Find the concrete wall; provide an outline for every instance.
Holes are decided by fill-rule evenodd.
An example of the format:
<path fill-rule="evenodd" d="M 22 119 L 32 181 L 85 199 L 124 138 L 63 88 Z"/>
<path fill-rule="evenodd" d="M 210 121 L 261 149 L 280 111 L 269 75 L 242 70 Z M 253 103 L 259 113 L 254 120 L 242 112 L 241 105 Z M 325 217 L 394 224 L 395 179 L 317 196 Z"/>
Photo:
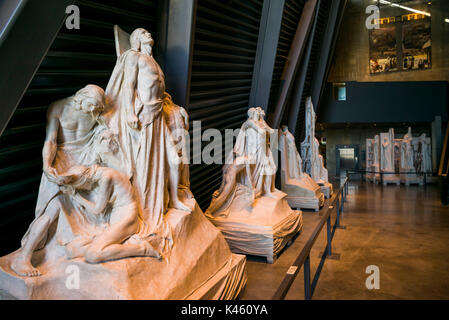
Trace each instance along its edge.
<path fill-rule="evenodd" d="M 350 0 L 342 25 L 336 48 L 334 60 L 331 69 L 328 80 L 330 82 L 365 81 L 371 82 L 376 81 L 449 81 L 449 23 L 445 23 L 444 19 L 449 18 L 449 0 L 433 0 L 431 6 L 424 5 L 426 11 L 430 10 L 432 17 L 431 27 L 432 31 L 432 69 L 427 70 L 407 71 L 401 71 L 382 74 L 369 75 L 369 37 L 365 22 L 368 16 L 365 12 L 366 7 L 373 4 L 373 0 Z M 398 12 L 381 7 L 381 17 L 404 14 L 406 11 L 399 9 L 393 9 Z M 420 1 L 410 1 L 410 3 L 416 3 Z"/>
<path fill-rule="evenodd" d="M 365 169 L 366 151 L 366 138 L 374 138 L 375 135 L 384 132 L 388 132 L 389 126 L 375 126 L 367 124 L 365 127 L 358 127 L 350 126 L 346 128 L 325 128 L 322 134 L 326 139 L 326 165 L 330 176 L 336 175 L 336 145 L 359 145 L 359 169 Z M 417 137 L 424 133 L 429 137 L 431 136 L 431 126 L 430 125 L 418 125 L 412 126 L 412 131 L 413 137 Z M 395 138 L 402 138 L 407 133 L 408 125 L 391 126 L 395 129 Z"/>
<path fill-rule="evenodd" d="M 419 82 L 346 82 L 346 101 L 337 101 L 334 97 L 332 84 L 328 83 L 323 96 L 323 103 L 320 107 L 318 113 L 318 121 L 325 123 L 359 123 L 430 122 L 434 120 L 435 116 L 441 116 L 443 121 L 447 122 L 448 94 L 448 82 L 442 81 L 431 81 Z"/>

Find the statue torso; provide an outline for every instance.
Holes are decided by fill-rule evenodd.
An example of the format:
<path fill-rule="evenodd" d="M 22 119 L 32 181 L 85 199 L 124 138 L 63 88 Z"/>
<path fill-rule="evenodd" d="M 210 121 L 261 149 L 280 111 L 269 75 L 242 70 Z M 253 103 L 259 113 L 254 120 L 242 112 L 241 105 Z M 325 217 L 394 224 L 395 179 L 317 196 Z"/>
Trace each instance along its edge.
<path fill-rule="evenodd" d="M 85 113 L 80 110 L 76 110 L 70 98 L 60 104 L 55 105 L 54 107 L 59 109 L 59 122 L 58 143 L 61 143 L 79 140 L 84 137 L 94 128 L 97 122 L 91 114 Z"/>

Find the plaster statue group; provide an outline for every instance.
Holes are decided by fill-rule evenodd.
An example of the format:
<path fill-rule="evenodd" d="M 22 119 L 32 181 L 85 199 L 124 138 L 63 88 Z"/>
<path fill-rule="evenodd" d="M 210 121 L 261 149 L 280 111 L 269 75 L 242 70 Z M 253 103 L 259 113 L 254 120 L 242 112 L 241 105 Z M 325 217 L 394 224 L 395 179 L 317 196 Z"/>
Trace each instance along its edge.
<path fill-rule="evenodd" d="M 207 220 L 190 192 L 188 166 L 182 162 L 185 145 L 183 138 L 188 125 L 188 116 L 184 109 L 174 104 L 165 88 L 164 74 L 152 55 L 153 40 L 150 33 L 143 29 L 136 29 L 130 36 L 116 26 L 115 31 L 118 59 L 105 92 L 98 86 L 88 85 L 71 97 L 53 103 L 48 110 L 47 134 L 43 151 L 43 172 L 36 209 L 36 216 L 22 240 L 22 248 L 0 259 L 0 292 L 22 299 L 228 299 L 235 298 L 246 282 L 244 256 L 232 254 L 225 240 L 218 230 Z M 70 265 L 79 268 L 80 282 L 78 290 L 70 290 L 66 284 L 66 270 Z M 273 192 L 271 177 L 254 182 L 265 192 Z M 269 163 L 263 165 L 263 170 L 271 168 Z"/>
<path fill-rule="evenodd" d="M 294 137 L 284 125 L 280 137 L 264 120 L 265 113 L 260 107 L 248 109 L 248 120 L 243 123 L 235 144 L 224 165 L 222 182 L 204 215 L 190 191 L 190 176 L 187 156 L 188 115 L 185 109 L 175 104 L 165 89 L 164 74 L 152 54 L 154 40 L 147 30 L 140 28 L 128 34 L 115 25 L 114 30 L 117 60 L 106 90 L 92 84 L 85 86 L 70 97 L 52 103 L 48 109 L 46 140 L 43 149 L 43 170 L 34 219 L 22 240 L 20 249 L 0 259 L 0 296 L 26 299 L 235 299 L 246 283 L 245 256 L 238 253 L 265 256 L 271 264 L 280 250 L 302 229 L 302 212 L 291 208 L 309 208 L 317 210 L 323 205 L 324 195 L 330 197 L 332 190 L 315 135 L 315 114 L 309 97 L 307 105 L 306 139 L 301 146 L 303 161 L 297 150 Z M 282 191 L 275 188 L 276 164 L 272 149 L 278 142 L 281 147 L 282 163 Z M 67 271 L 76 269 L 78 276 L 76 288 L 67 284 Z"/>
<path fill-rule="evenodd" d="M 264 111 L 260 108 L 249 108 L 248 113 L 248 119 L 242 126 L 232 152 L 227 155 L 226 163 L 223 168 L 223 177 L 221 187 L 214 194 L 210 205 L 206 212 L 207 217 L 220 229 L 234 252 L 267 257 L 268 263 L 273 263 L 277 254 L 302 227 L 302 213 L 290 208 L 287 201 L 287 194 L 275 188 L 274 183 L 276 167 L 270 145 L 278 141 L 272 141 L 273 129 L 268 126 L 264 119 Z"/>
<path fill-rule="evenodd" d="M 407 132 L 402 139 L 395 139 L 394 130 L 391 128 L 388 133 L 382 133 L 373 139 L 366 139 L 366 161 L 367 177 L 370 181 L 377 182 L 381 182 L 385 185 L 389 183 L 393 183 L 398 184 L 402 182 L 407 185 L 414 184 L 423 185 L 424 181 L 423 174 L 432 174 L 431 147 L 431 139 L 424 134 L 418 137 L 413 137 L 411 128 L 409 127 Z"/>
<path fill-rule="evenodd" d="M 324 165 L 324 161 L 322 156 L 319 151 L 319 144 L 318 140 L 315 136 L 315 126 L 316 116 L 313 107 L 311 97 L 308 97 L 306 103 L 305 139 L 301 144 L 301 155 L 303 162 L 304 170 L 320 187 L 323 194 L 329 199 L 332 194 L 332 184 L 329 183 L 328 178 L 328 172 Z"/>

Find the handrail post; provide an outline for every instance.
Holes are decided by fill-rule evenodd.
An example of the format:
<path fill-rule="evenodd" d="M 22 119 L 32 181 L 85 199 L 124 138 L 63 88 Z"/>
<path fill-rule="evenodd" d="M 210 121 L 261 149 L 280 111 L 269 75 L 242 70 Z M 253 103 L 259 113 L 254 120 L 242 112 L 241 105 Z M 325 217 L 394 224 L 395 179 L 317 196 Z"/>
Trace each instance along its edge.
<path fill-rule="evenodd" d="M 341 206 L 341 210 L 339 210 L 339 213 L 344 211 L 344 200 L 345 202 L 344 197 L 344 192 L 342 192 L 342 194 L 340 196 Z M 343 189 L 344 191 L 344 188 Z"/>
<path fill-rule="evenodd" d="M 340 200 L 341 199 L 337 198 L 336 207 L 336 220 L 335 225 L 337 229 L 339 227 L 340 213 L 341 212 L 340 209 L 341 207 Z"/>
<path fill-rule="evenodd" d="M 331 216 L 330 213 L 327 219 L 327 246 L 326 251 L 327 249 L 327 255 L 330 256 L 332 255 L 331 240 L 332 242 L 331 225 Z"/>
<path fill-rule="evenodd" d="M 310 273 L 310 255 L 308 255 L 305 261 L 304 266 L 304 284 L 305 300 L 310 300 L 311 298 L 311 292 Z"/>
<path fill-rule="evenodd" d="M 346 181 L 345 188 L 346 188 L 345 195 L 345 200 L 346 202 L 346 197 L 349 191 L 349 188 L 348 181 Z"/>

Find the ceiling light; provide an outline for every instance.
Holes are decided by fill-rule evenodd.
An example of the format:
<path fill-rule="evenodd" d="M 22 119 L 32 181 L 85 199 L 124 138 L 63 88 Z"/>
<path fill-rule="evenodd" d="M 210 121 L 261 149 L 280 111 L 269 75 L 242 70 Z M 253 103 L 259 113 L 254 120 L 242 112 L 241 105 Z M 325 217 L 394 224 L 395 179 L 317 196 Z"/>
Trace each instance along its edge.
<path fill-rule="evenodd" d="M 397 7 L 402 9 L 416 13 L 425 15 L 430 17 L 431 15 L 430 13 L 418 10 L 408 7 L 395 3 L 394 3 L 390 1 L 383 0 L 379 0 L 379 1 L 381 4 L 385 4 L 389 5 L 393 7 Z"/>

